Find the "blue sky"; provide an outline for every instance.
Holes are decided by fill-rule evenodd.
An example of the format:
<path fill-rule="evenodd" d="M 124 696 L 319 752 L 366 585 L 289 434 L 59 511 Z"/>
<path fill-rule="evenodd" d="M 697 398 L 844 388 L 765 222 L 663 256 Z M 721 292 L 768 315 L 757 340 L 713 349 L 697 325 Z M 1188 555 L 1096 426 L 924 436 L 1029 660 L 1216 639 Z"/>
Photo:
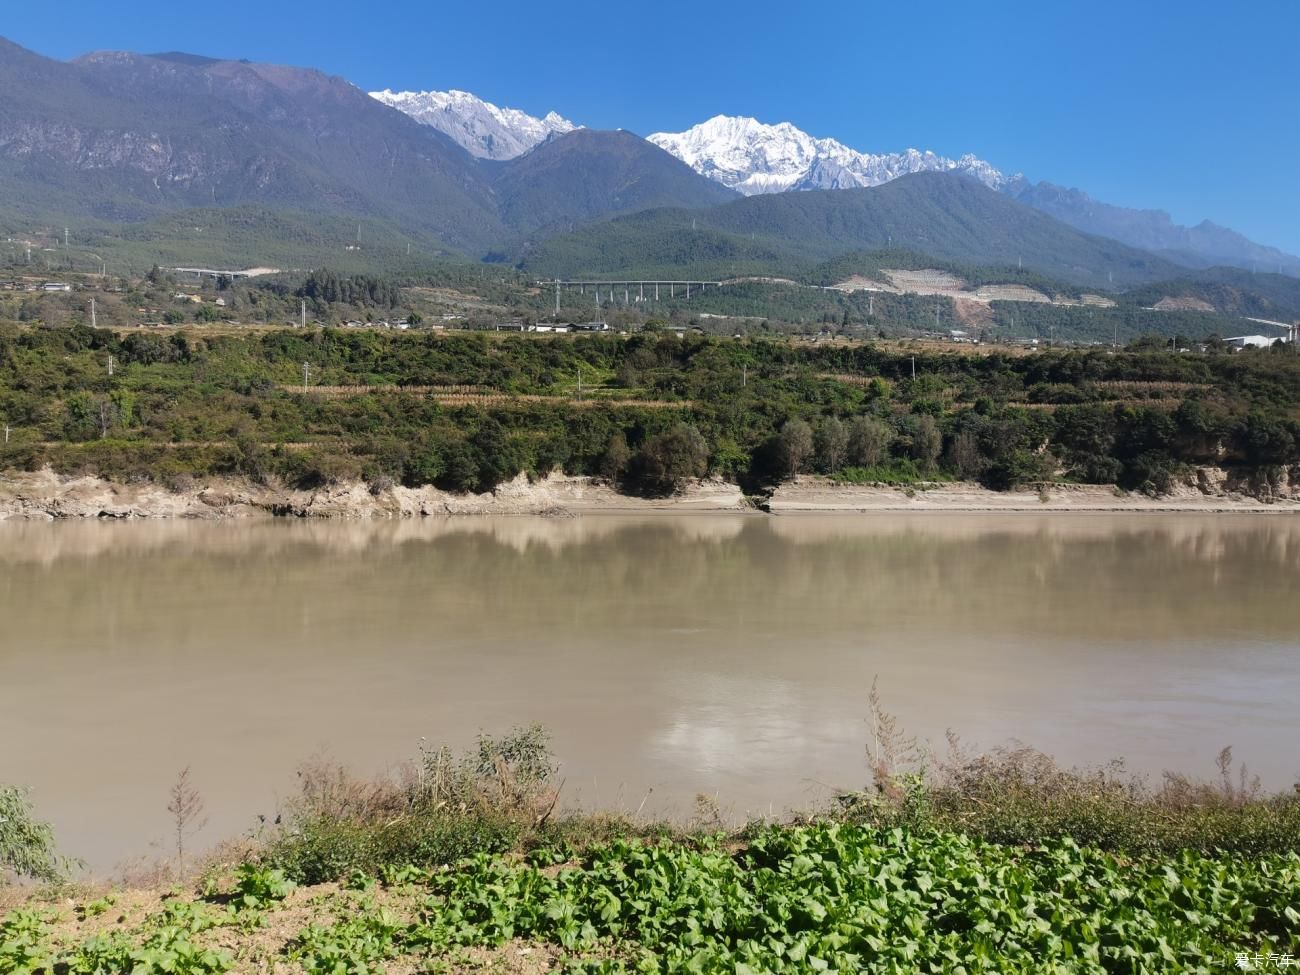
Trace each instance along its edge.
<path fill-rule="evenodd" d="M 950 155 L 972 152 L 1009 171 L 1084 189 L 1109 203 L 1167 209 L 1182 224 L 1209 218 L 1269 244 L 1300 254 L 1300 4 L 1294 0 L 1070 2 L 927 2 L 719 3 L 465 2 L 391 0 L 381 3 L 224 0 L 221 4 L 66 0 L 58 4 L 8 4 L 0 33 L 43 54 L 64 59 L 93 49 L 176 50 L 320 67 L 367 88 L 459 88 L 538 114 L 554 109 L 584 125 L 647 132 L 680 129 L 718 113 L 751 115 L 770 122 L 785 120 L 868 152 L 923 148 Z"/>

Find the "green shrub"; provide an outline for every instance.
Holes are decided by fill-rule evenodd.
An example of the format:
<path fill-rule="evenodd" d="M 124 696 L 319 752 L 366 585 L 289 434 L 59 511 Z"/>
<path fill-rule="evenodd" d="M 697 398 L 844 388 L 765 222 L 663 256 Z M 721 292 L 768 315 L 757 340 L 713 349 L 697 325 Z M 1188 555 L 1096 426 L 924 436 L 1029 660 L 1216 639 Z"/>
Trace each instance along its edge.
<path fill-rule="evenodd" d="M 547 824 L 559 795 L 550 783 L 556 769 L 545 728 L 531 725 L 500 736 L 481 735 L 475 748 L 459 756 L 444 747 L 424 747 L 410 777 L 400 782 L 360 783 L 335 766 L 306 766 L 302 773 L 303 793 L 291 808 L 288 826 L 272 842 L 263 862 L 299 882 L 312 883 L 345 878 L 355 871 L 376 877 L 384 867 L 406 866 L 427 867 L 448 864 L 479 852 L 502 852 L 519 847 L 527 836 Z"/>
<path fill-rule="evenodd" d="M 0 786 L 0 883 L 4 880 L 6 871 L 19 876 L 42 880 L 56 880 L 65 873 L 66 862 L 57 855 L 53 831 L 49 825 L 35 817 L 26 791 L 14 787 Z"/>
<path fill-rule="evenodd" d="M 847 484 L 867 484 L 910 485 L 930 481 L 945 481 L 951 479 L 945 475 L 936 473 L 923 474 L 912 459 L 899 459 L 891 462 L 868 467 L 843 467 L 832 476 L 834 481 Z"/>

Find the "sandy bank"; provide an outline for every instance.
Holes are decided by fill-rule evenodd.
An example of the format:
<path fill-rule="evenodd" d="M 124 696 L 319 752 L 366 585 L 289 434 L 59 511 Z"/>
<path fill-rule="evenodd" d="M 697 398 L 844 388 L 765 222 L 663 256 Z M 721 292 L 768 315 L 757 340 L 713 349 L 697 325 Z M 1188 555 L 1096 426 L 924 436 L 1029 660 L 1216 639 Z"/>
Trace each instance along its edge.
<path fill-rule="evenodd" d="M 774 514 L 806 512 L 1015 512 L 1019 511 L 1168 512 L 1300 512 L 1300 491 L 1294 483 L 1264 497 L 1251 493 L 1247 485 L 1234 482 L 1222 471 L 1205 468 L 1164 496 L 1155 497 L 1119 490 L 1111 486 L 1059 484 L 1043 490 L 992 491 L 974 483 L 943 483 L 914 488 L 837 484 L 820 477 L 800 477 L 777 488 L 766 508 Z"/>
<path fill-rule="evenodd" d="M 756 508 L 737 486 L 719 479 L 706 479 L 669 498 L 641 498 L 621 494 L 600 479 L 554 475 L 532 482 L 523 475 L 487 494 L 455 494 L 428 487 L 414 489 L 396 486 L 375 490 L 360 482 L 305 491 L 275 488 L 239 479 L 208 479 L 181 491 L 150 484 L 120 484 L 93 477 L 59 475 L 48 470 L 0 474 L 0 520 L 111 519 L 228 519 L 275 516 L 305 518 L 382 519 L 453 515 L 574 515 L 588 513 L 708 512 L 751 511 Z M 1260 496 L 1220 471 L 1202 470 L 1165 496 L 1154 498 L 1104 486 L 1054 485 L 1046 490 L 991 491 L 973 483 L 943 483 L 914 488 L 837 484 L 823 477 L 802 476 L 779 487 L 762 507 L 774 514 L 809 512 L 960 512 L 1075 511 L 1300 512 L 1300 482 Z"/>

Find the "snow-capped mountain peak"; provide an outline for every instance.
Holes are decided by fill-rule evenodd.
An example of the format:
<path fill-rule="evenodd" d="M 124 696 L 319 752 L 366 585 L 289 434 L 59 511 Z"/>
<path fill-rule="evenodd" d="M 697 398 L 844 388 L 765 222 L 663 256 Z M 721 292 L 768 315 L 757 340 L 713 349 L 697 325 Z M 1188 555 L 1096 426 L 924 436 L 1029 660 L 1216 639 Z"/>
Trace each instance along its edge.
<path fill-rule="evenodd" d="M 552 135 L 572 131 L 576 125 L 553 111 L 540 119 L 518 109 L 499 107 L 470 93 L 458 90 L 417 92 L 413 91 L 396 92 L 385 90 L 370 93 L 373 98 L 443 132 L 474 156 L 496 160 L 510 159 L 523 154 Z"/>
<path fill-rule="evenodd" d="M 952 171 L 967 174 L 994 188 L 1001 188 L 1008 179 L 990 164 L 970 154 L 956 160 L 910 148 L 903 153 L 875 154 L 859 152 L 831 138 L 815 138 L 789 123 L 766 124 L 749 117 L 718 115 L 681 133 L 655 133 L 648 139 L 688 164 L 698 172 L 746 195 L 806 189 L 830 189 L 880 185 L 905 174 L 922 171 Z"/>

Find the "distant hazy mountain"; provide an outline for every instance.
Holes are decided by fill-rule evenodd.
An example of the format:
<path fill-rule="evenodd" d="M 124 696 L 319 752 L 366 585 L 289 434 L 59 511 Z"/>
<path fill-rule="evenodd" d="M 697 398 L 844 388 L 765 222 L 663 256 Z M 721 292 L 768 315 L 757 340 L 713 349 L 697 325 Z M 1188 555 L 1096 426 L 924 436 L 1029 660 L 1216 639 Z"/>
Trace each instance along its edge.
<path fill-rule="evenodd" d="M 519 156 L 552 135 L 570 132 L 578 126 L 554 112 L 538 118 L 513 108 L 501 108 L 465 91 L 412 91 L 396 92 L 385 90 L 371 93 L 372 97 L 445 134 L 475 157 L 496 160 L 505 160 Z"/>
<path fill-rule="evenodd" d="M 1186 269 L 1150 253 L 1078 230 L 965 176 L 933 172 L 907 175 L 876 187 L 833 191 L 760 194 L 703 210 L 655 210 L 600 223 L 548 240 L 528 257 L 528 266 L 544 274 L 616 273 L 635 266 L 663 273 L 673 268 L 706 267 L 719 276 L 744 273 L 785 273 L 855 251 L 896 248 L 968 264 L 1022 265 L 1065 282 L 1106 291 L 1184 274 Z"/>
<path fill-rule="evenodd" d="M 1131 245 L 1164 254 L 1176 262 L 1195 267 L 1227 265 L 1253 270 L 1300 275 L 1300 258 L 1252 241 L 1236 232 L 1206 220 L 1192 228 L 1175 224 L 1168 213 L 1160 210 L 1122 208 L 1097 201 L 1079 189 L 1070 189 L 1044 182 L 1034 184 L 1021 180 L 1008 184 L 1006 190 L 1010 195 L 1081 230 L 1114 238 Z"/>
<path fill-rule="evenodd" d="M 647 138 L 685 162 L 696 171 L 746 195 L 816 189 L 839 189 L 876 186 L 906 174 L 929 171 L 956 172 L 973 177 L 991 188 L 1000 188 L 1007 180 L 1000 171 L 970 154 L 956 160 L 913 149 L 893 154 L 861 153 L 833 139 L 813 137 L 787 122 L 769 126 L 752 118 L 720 115 L 680 133 L 656 133 Z"/>
<path fill-rule="evenodd" d="M 648 138 L 701 173 L 746 195 L 816 189 L 838 189 L 879 185 L 909 173 L 933 171 L 966 174 L 1078 229 L 1156 252 L 1175 262 L 1192 267 L 1223 265 L 1300 275 L 1300 258 L 1252 241 L 1229 229 L 1206 221 L 1194 227 L 1177 226 L 1164 211 L 1128 209 L 1105 204 L 1080 191 L 1043 183 L 1034 184 L 1019 176 L 1008 176 L 972 154 L 953 159 L 911 149 L 897 154 L 861 153 L 831 138 L 814 138 L 787 122 L 769 125 L 751 118 L 720 115 L 680 133 L 656 133 Z"/>

